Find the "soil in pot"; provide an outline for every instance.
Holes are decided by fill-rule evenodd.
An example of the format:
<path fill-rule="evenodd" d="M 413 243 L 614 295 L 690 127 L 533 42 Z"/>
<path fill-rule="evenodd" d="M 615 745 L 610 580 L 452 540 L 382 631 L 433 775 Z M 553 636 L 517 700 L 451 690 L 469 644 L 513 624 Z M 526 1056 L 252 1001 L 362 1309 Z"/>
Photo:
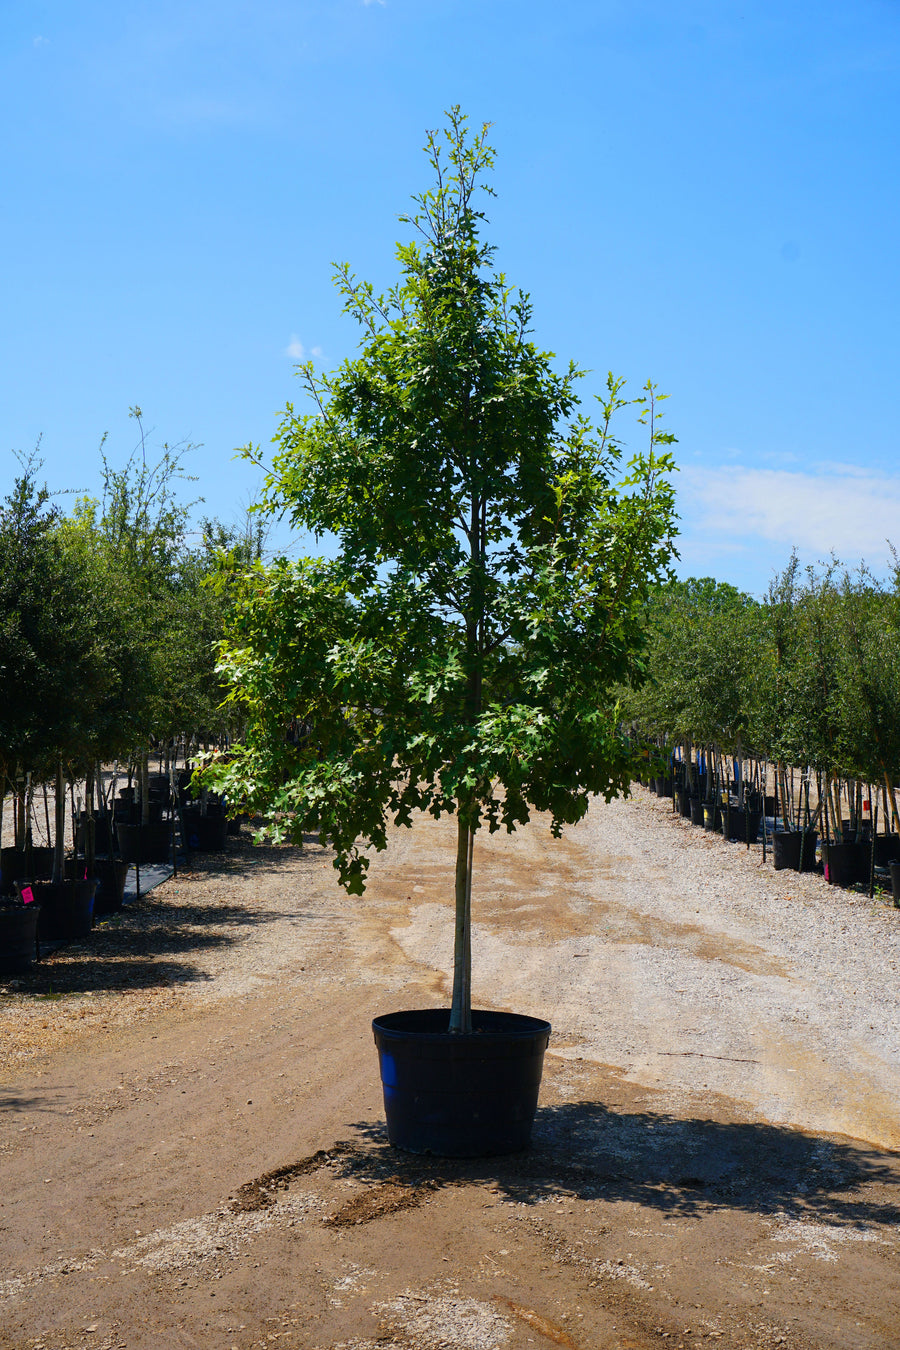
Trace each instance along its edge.
<path fill-rule="evenodd" d="M 472 1010 L 472 1034 L 452 1034 L 447 1030 L 450 1014 L 448 1009 L 427 1009 L 388 1014 L 373 1021 L 373 1031 L 379 1055 L 389 1142 L 404 1151 L 450 1157 L 477 1157 L 516 1152 L 529 1146 L 538 1098 L 544 1055 L 552 1027 L 541 1019 L 501 1012 Z"/>
<path fill-rule="evenodd" d="M 35 899 L 40 905 L 38 935 L 41 941 L 64 940 L 89 936 L 93 925 L 93 910 L 96 880 L 89 880 L 35 883 L 32 888 Z"/>
<path fill-rule="evenodd" d="M 28 969 L 37 957 L 37 928 L 41 907 L 35 902 L 24 904 L 19 900 L 0 899 L 0 978 L 16 974 Z"/>

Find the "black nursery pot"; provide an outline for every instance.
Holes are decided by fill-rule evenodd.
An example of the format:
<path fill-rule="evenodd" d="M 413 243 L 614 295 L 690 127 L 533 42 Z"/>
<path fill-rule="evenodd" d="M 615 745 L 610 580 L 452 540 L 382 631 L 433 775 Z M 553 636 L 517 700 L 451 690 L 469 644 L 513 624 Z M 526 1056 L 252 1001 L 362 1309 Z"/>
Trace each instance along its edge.
<path fill-rule="evenodd" d="M 477 1157 L 511 1153 L 528 1148 L 538 1099 L 544 1055 L 552 1028 L 547 1021 L 517 1014 L 473 1010 L 471 1034 L 452 1034 L 447 1030 L 450 1014 L 446 1008 L 397 1012 L 374 1019 L 372 1026 L 379 1057 L 389 1142 L 403 1151 L 449 1157 Z"/>
<path fill-rule="evenodd" d="M 699 798 L 693 796 L 690 800 L 690 816 L 692 825 L 699 826 L 703 826 L 704 822 L 704 806 L 703 801 Z"/>
<path fill-rule="evenodd" d="M 745 809 L 732 806 L 730 812 L 730 829 L 729 838 L 741 842 L 756 843 L 763 815 L 759 809 Z M 723 818 L 725 813 L 723 808 Z"/>
<path fill-rule="evenodd" d="M 96 853 L 108 853 L 112 847 L 112 838 L 109 820 L 99 816 L 94 816 L 94 848 Z M 87 814 L 83 811 L 79 817 L 75 840 L 76 851 L 80 853 L 85 852 L 87 828 Z"/>
<path fill-rule="evenodd" d="M 96 880 L 90 880 L 37 883 L 32 887 L 35 900 L 40 903 L 39 936 L 42 941 L 76 939 L 90 935 L 93 924 L 93 910 Z"/>
<path fill-rule="evenodd" d="M 169 862 L 171 857 L 171 823 L 164 821 L 156 821 L 145 826 L 118 822 L 116 828 L 119 850 L 122 861 L 139 865 Z"/>
<path fill-rule="evenodd" d="M 36 937 L 40 906 L 35 902 L 25 905 L 5 905 L 0 902 L 0 977 L 16 974 L 28 969 L 36 958 Z"/>
<path fill-rule="evenodd" d="M 891 862 L 900 858 L 900 834 L 892 833 L 885 835 L 876 835 L 875 842 L 875 860 L 876 866 L 887 867 Z"/>
<path fill-rule="evenodd" d="M 806 872 L 815 870 L 818 837 L 817 832 L 811 830 L 806 832 L 805 844 L 802 831 L 775 831 L 773 838 L 773 861 L 775 870 L 790 869 Z M 802 844 L 803 864 L 800 868 Z"/>
<path fill-rule="evenodd" d="M 852 841 L 838 843 L 834 842 L 823 845 L 823 858 L 825 866 L 825 877 L 829 884 L 850 887 L 856 882 L 860 864 L 860 846 Z"/>
<path fill-rule="evenodd" d="M 900 861 L 891 861 L 889 865 L 893 902 L 895 908 L 900 908 Z"/>
<path fill-rule="evenodd" d="M 195 812 L 185 810 L 183 817 L 187 846 L 192 849 L 205 852 L 225 850 L 228 830 L 228 819 L 219 811 L 211 811 L 205 817 L 200 815 L 199 810 Z"/>
<path fill-rule="evenodd" d="M 116 859 L 94 859 L 93 877 L 98 882 L 94 902 L 94 916 L 120 911 L 123 907 L 124 895 L 129 867 L 129 863 Z M 83 857 L 66 860 L 66 876 L 76 880 L 85 879 L 86 861 Z"/>
<path fill-rule="evenodd" d="M 705 830 L 712 831 L 717 831 L 721 829 L 721 812 L 717 803 L 711 802 L 703 802 L 703 825 Z"/>
<path fill-rule="evenodd" d="M 0 873 L 4 889 L 8 890 L 14 881 L 34 880 L 48 880 L 52 878 L 54 848 L 43 846 L 36 846 L 29 850 L 22 851 L 9 847 L 0 849 Z"/>

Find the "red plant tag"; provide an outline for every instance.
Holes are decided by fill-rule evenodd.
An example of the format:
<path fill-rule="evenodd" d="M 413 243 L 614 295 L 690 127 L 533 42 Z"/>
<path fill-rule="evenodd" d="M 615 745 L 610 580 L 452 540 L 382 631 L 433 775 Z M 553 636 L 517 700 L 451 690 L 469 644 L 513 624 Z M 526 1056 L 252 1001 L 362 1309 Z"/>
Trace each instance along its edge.
<path fill-rule="evenodd" d="M 34 896 L 31 887 L 23 887 L 21 890 L 21 896 L 24 904 L 28 904 L 34 902 L 35 897 Z"/>

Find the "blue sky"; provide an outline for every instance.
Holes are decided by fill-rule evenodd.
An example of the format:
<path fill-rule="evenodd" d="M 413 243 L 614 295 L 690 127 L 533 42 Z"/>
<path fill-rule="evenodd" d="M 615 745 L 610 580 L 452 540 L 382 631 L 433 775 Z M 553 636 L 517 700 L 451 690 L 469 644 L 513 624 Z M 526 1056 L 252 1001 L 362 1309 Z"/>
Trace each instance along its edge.
<path fill-rule="evenodd" d="M 0 39 L 2 326 L 0 330 L 0 491 L 17 469 L 9 449 L 29 450 L 39 438 L 51 487 L 97 490 L 101 434 L 114 463 L 125 459 L 136 438 L 127 410 L 138 403 L 156 440 L 200 442 L 189 461 L 207 512 L 233 520 L 257 488 L 255 471 L 232 456 L 237 445 L 269 441 L 284 402 L 300 394 L 291 370 L 300 350 L 330 368 L 353 351 L 358 336 L 332 289 L 331 262 L 345 260 L 380 288 L 393 281 L 397 216 L 428 182 L 422 134 L 458 102 L 474 122 L 490 121 L 498 157 L 489 230 L 508 278 L 532 294 L 538 344 L 591 369 L 586 402 L 611 368 L 636 389 L 649 377 L 668 393 L 667 420 L 679 439 L 682 573 L 710 574 L 760 593 L 791 550 L 884 564 L 888 536 L 900 545 L 900 486 L 894 394 L 900 351 L 898 217 L 900 6 L 895 0 L 682 3 L 678 0 L 518 0 L 118 0 L 7 0 Z"/>

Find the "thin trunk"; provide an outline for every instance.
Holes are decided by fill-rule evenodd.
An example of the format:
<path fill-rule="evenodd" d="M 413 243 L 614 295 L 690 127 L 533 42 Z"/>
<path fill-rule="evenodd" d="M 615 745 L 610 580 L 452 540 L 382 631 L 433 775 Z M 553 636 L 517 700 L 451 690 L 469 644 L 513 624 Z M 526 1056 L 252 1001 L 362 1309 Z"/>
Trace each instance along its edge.
<path fill-rule="evenodd" d="M 33 847 L 33 804 L 34 788 L 30 771 L 26 776 L 25 817 L 25 848 L 30 854 Z M 29 868 L 32 863 L 29 856 Z"/>
<path fill-rule="evenodd" d="M 832 779 L 828 776 L 833 796 L 832 800 L 834 829 L 838 842 L 844 842 L 844 833 L 841 796 L 841 783 L 839 779 Z"/>
<path fill-rule="evenodd" d="M 473 816 L 474 800 L 457 801 L 457 825 L 458 831 L 455 882 L 454 978 L 449 1031 L 463 1034 L 471 1032 L 471 898 L 474 839 Z M 486 536 L 486 502 L 476 493 L 473 479 L 468 534 L 471 569 L 471 577 L 466 618 L 466 653 L 468 664 L 468 683 L 466 701 L 466 716 L 474 731 L 481 710 L 482 696 L 481 661 L 485 646 L 484 614 L 485 602 L 482 570 Z"/>
<path fill-rule="evenodd" d="M 77 814 L 81 807 L 81 802 L 79 797 L 77 808 L 76 804 L 74 782 L 74 777 L 69 783 L 70 807 L 70 814 L 72 830 L 73 848 L 73 853 L 75 850 L 75 844 L 77 828 Z"/>
<path fill-rule="evenodd" d="M 471 1019 L 471 895 L 474 834 L 458 813 L 457 820 L 458 829 L 455 886 L 455 920 L 453 988 L 449 1031 L 459 1033 L 470 1033 L 472 1028 Z"/>
<path fill-rule="evenodd" d="M 150 819 L 149 778 L 149 752 L 145 751 L 141 753 L 140 770 L 141 816 L 141 826 L 148 826 Z"/>
<path fill-rule="evenodd" d="M 900 812 L 898 812 L 898 808 L 894 785 L 886 770 L 884 773 L 884 782 L 886 790 L 890 798 L 892 810 L 892 830 L 897 830 L 900 826 Z"/>
<path fill-rule="evenodd" d="M 85 807 L 84 847 L 86 870 L 88 877 L 93 877 L 95 862 L 95 828 L 94 805 L 94 772 L 92 768 L 88 768 L 86 773 L 85 794 L 86 798 Z"/>
<path fill-rule="evenodd" d="M 25 847 L 25 782 L 24 778 L 16 782 L 15 813 L 15 846 L 20 851 L 24 851 Z"/>
<path fill-rule="evenodd" d="M 62 760 L 57 761 L 55 784 L 55 801 L 54 805 L 55 829 L 53 865 L 53 883 L 61 883 L 64 877 L 65 835 L 66 804 L 65 797 L 65 783 Z"/>
<path fill-rule="evenodd" d="M 98 760 L 94 768 L 98 808 L 101 820 L 108 823 L 108 807 L 107 800 L 103 784 L 102 764 Z"/>

